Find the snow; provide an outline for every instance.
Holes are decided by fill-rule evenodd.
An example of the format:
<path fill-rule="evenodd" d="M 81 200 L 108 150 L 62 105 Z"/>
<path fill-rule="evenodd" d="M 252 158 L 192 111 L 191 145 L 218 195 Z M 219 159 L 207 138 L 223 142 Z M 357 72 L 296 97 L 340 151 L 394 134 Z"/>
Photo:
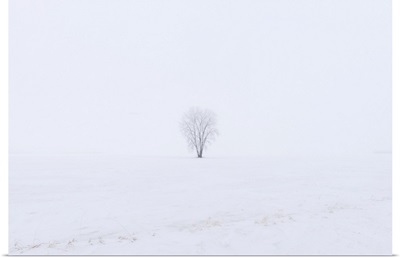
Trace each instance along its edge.
<path fill-rule="evenodd" d="M 26 155 L 10 155 L 9 180 L 9 254 L 48 254 L 88 255 L 95 254 L 124 254 L 219 255 L 261 254 L 266 255 L 290 255 L 391 254 L 391 154 L 372 154 L 367 156 L 344 157 L 208 157 L 201 159 L 186 157 L 147 157 L 87 155 L 32 156 Z"/>

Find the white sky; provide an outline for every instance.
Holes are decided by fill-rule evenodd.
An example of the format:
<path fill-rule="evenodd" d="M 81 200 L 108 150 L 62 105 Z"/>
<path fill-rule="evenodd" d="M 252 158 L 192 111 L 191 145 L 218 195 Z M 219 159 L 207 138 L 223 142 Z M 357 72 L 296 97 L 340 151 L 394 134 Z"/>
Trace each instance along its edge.
<path fill-rule="evenodd" d="M 9 101 L 10 153 L 83 153 L 88 152 L 175 156 L 188 155 L 185 142 L 180 133 L 178 124 L 183 113 L 193 105 L 211 109 L 218 115 L 220 136 L 204 156 L 255 155 L 347 154 L 371 153 L 391 150 L 391 0 L 319 0 L 201 1 L 67 0 L 15 0 L 10 3 L 10 78 Z"/>

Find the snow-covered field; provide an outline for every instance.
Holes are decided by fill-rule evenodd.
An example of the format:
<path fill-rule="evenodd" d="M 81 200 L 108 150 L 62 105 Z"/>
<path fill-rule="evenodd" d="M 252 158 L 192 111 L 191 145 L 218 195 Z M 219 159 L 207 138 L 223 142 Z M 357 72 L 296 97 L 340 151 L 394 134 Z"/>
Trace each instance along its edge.
<path fill-rule="evenodd" d="M 226 254 L 262 254 L 267 255 L 286 254 L 391 254 L 391 154 L 375 154 L 366 157 L 294 158 L 255 158 L 235 157 L 227 158 L 143 157 L 86 155 L 64 156 L 11 156 L 9 178 L 9 254 Z"/>

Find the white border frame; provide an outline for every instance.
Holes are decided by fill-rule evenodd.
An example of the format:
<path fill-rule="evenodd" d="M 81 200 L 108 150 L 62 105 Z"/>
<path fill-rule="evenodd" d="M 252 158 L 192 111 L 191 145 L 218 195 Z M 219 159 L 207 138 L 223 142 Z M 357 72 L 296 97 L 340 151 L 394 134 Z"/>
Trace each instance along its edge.
<path fill-rule="evenodd" d="M 0 3 L 0 185 L 1 210 L 0 214 L 1 218 L 0 231 L 0 249 L 2 254 L 8 254 L 8 0 L 2 0 Z"/>
<path fill-rule="evenodd" d="M 396 186 L 395 182 L 399 182 L 400 160 L 399 131 L 400 133 L 400 112 L 399 114 L 400 107 L 399 103 L 400 97 L 400 78 L 399 74 L 400 68 L 400 53 L 399 49 L 400 43 L 400 0 L 392 0 L 392 254 L 399 254 L 399 248 L 397 243 L 400 243 L 399 229 L 400 227 L 399 222 L 400 214 L 398 206 L 399 202 L 399 190 Z"/>

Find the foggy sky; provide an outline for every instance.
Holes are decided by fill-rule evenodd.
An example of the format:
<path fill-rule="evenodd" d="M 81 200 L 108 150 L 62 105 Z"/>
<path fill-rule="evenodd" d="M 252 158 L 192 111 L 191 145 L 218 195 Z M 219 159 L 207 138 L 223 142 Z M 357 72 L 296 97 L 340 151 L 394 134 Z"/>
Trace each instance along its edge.
<path fill-rule="evenodd" d="M 10 0 L 9 65 L 10 74 L 9 101 L 9 135 L 10 153 L 90 153 L 175 156 L 188 155 L 185 141 L 179 130 L 179 121 L 184 112 L 193 106 L 208 108 L 217 113 L 220 136 L 204 156 L 255 155 L 347 154 L 371 153 L 391 150 L 391 0 L 324 0 L 320 1 L 292 0 L 232 0 L 156 1 L 118 0 L 114 1 L 90 0 Z"/>

